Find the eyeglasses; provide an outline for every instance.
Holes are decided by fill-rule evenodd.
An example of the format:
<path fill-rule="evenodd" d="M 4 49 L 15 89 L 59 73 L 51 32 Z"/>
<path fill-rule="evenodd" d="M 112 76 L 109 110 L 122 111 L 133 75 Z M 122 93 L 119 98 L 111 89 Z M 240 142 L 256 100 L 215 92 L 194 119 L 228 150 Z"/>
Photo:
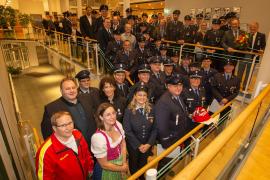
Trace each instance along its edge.
<path fill-rule="evenodd" d="M 56 127 L 63 128 L 68 126 L 74 123 L 73 122 L 73 121 L 70 122 L 65 124 L 59 125 L 55 125 Z"/>

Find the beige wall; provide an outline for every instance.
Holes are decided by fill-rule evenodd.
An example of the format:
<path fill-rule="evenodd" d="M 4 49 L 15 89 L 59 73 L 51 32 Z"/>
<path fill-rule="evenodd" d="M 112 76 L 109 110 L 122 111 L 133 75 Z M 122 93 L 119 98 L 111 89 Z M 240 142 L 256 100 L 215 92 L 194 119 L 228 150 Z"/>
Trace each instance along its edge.
<path fill-rule="evenodd" d="M 166 0 L 165 3 L 165 8 L 169 10 L 171 12 L 176 9 L 180 9 L 181 11 L 181 19 L 183 19 L 184 15 L 186 15 L 190 13 L 190 9 L 193 8 L 205 8 L 226 7 L 241 7 L 241 13 L 240 20 L 241 18 L 241 23 L 247 23 L 253 20 L 255 20 L 259 22 L 261 27 L 260 26 L 260 31 L 266 33 L 267 35 L 270 30 L 270 22 L 268 19 L 270 16 L 270 11 L 269 9 L 270 5 L 270 1 L 268 0 Z"/>

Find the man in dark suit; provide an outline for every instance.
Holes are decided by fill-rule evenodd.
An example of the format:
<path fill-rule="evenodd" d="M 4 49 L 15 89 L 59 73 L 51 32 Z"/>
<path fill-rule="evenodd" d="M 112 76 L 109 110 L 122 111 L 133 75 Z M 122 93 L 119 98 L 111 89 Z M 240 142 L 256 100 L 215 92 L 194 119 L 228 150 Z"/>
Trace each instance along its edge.
<path fill-rule="evenodd" d="M 97 35 L 97 39 L 99 43 L 100 47 L 103 52 L 106 52 L 107 46 L 109 42 L 109 41 L 113 40 L 113 36 L 110 28 L 111 26 L 111 22 L 109 18 L 105 18 L 104 23 L 103 21 L 103 26 L 99 28 Z"/>
<path fill-rule="evenodd" d="M 96 28 L 96 32 L 98 32 L 101 27 L 102 27 L 104 22 L 107 17 L 108 19 L 108 6 L 103 4 L 102 4 L 99 9 L 100 13 L 101 16 L 96 19 L 96 25 L 95 23 Z"/>
<path fill-rule="evenodd" d="M 74 79 L 69 78 L 65 78 L 61 81 L 60 88 L 62 96 L 54 101 L 46 105 L 44 110 L 43 119 L 41 123 L 41 127 L 43 138 L 45 139 L 50 136 L 53 132 L 52 126 L 50 122 L 51 117 L 55 112 L 64 111 L 68 111 L 71 115 L 74 122 L 75 128 L 81 131 L 86 140 L 89 146 L 91 143 L 91 136 L 95 133 L 96 129 L 96 125 L 94 117 L 94 106 L 92 97 L 86 94 L 78 96 L 77 87 Z"/>
<path fill-rule="evenodd" d="M 225 33 L 222 40 L 221 44 L 223 48 L 227 51 L 229 55 L 238 57 L 235 59 L 239 60 L 243 60 L 244 54 L 242 53 L 233 52 L 236 50 L 246 50 L 246 47 L 241 47 L 239 43 L 237 41 L 239 38 L 240 37 L 245 35 L 246 33 L 242 30 L 238 29 L 240 28 L 240 23 L 239 19 L 235 19 L 237 18 L 231 20 L 231 29 L 225 32 Z M 235 66 L 236 64 L 238 62 L 235 62 Z"/>
<path fill-rule="evenodd" d="M 89 6 L 87 6 L 86 9 L 86 15 L 80 17 L 80 30 L 82 35 L 86 40 L 90 39 L 94 39 L 96 38 L 95 35 L 96 30 L 95 27 L 95 18 L 93 18 L 91 14 L 92 12 L 92 8 Z"/>
<path fill-rule="evenodd" d="M 258 32 L 259 28 L 259 26 L 258 22 L 253 22 L 249 24 L 249 30 L 250 30 L 248 42 L 248 50 L 252 52 L 261 53 L 263 53 L 266 45 L 266 38 L 264 33 L 262 33 Z M 245 70 L 246 68 L 245 78 L 243 81 L 243 88 L 245 88 L 245 86 L 248 86 L 247 82 L 250 71 L 250 70 L 252 63 L 251 63 L 253 59 L 254 56 L 252 55 L 246 55 L 246 59 L 247 57 L 249 62 L 240 61 L 239 64 L 238 68 L 238 72 L 237 75 L 241 81 Z M 260 61 L 259 60 L 259 57 L 257 57 L 256 62 Z"/>
<path fill-rule="evenodd" d="M 213 77 L 217 72 L 218 74 L 217 70 L 211 67 L 212 61 L 211 56 L 207 55 L 204 55 L 202 61 L 202 69 L 201 67 L 200 73 L 202 76 L 202 85 L 205 89 L 206 95 L 206 102 L 207 104 L 211 104 L 212 100 L 213 100 L 212 95 L 211 85 L 211 81 Z"/>
<path fill-rule="evenodd" d="M 183 28 L 183 24 L 182 22 L 178 20 L 180 15 L 180 10 L 176 10 L 174 11 L 173 12 L 173 20 L 168 22 L 166 29 L 166 35 L 165 39 L 171 41 L 176 41 L 180 40 L 180 35 Z M 179 43 L 183 43 L 183 41 L 179 41 Z"/>
<path fill-rule="evenodd" d="M 222 105 L 224 105 L 235 98 L 236 98 L 239 92 L 240 88 L 240 82 L 239 78 L 233 75 L 234 65 L 231 59 L 227 59 L 226 63 L 224 67 L 224 73 L 219 73 L 215 74 L 212 81 L 211 81 L 213 97 Z"/>
<path fill-rule="evenodd" d="M 132 50 L 131 49 L 131 45 L 130 41 L 126 40 L 123 43 L 123 49 L 118 51 L 116 55 L 116 57 L 113 63 L 114 65 L 117 64 L 126 64 L 124 65 L 128 68 L 127 69 L 126 75 L 130 75 L 132 76 L 136 70 L 135 66 L 136 53 Z"/>
<path fill-rule="evenodd" d="M 155 109 L 155 118 L 157 126 L 157 138 L 162 147 L 165 149 L 169 147 L 182 137 L 189 131 L 188 126 L 190 120 L 188 116 L 188 112 L 181 95 L 183 89 L 183 85 L 180 77 L 176 76 L 172 76 L 172 77 L 166 80 L 167 87 L 167 91 L 162 95 L 156 104 Z"/>
<path fill-rule="evenodd" d="M 121 34 L 120 30 L 116 30 L 112 32 L 114 33 L 113 34 L 114 40 L 110 41 L 108 44 L 105 54 L 106 58 L 108 58 L 110 62 L 113 62 L 115 60 L 117 52 L 122 49 L 123 45 L 123 43 L 121 39 Z"/>
<path fill-rule="evenodd" d="M 150 77 L 150 81 L 155 87 L 155 103 L 158 100 L 165 91 L 166 90 L 165 83 L 166 77 L 165 73 L 161 71 L 161 64 L 162 62 L 160 57 L 158 56 L 152 56 L 149 61 L 151 69 Z"/>
<path fill-rule="evenodd" d="M 64 18 L 61 23 L 62 23 L 63 28 L 62 29 L 62 33 L 71 35 L 72 31 L 72 23 L 70 17 L 71 17 L 71 13 L 67 11 L 67 12 L 62 13 L 64 14 Z M 69 36 L 64 36 L 64 38 L 67 42 L 67 37 Z"/>
<path fill-rule="evenodd" d="M 129 92 L 129 86 L 126 80 L 124 79 L 126 78 L 125 74 L 126 70 L 126 66 L 123 64 L 119 64 L 115 65 L 115 67 L 114 71 L 113 76 L 116 82 L 117 87 L 116 89 L 117 95 L 127 98 L 127 96 Z"/>
<path fill-rule="evenodd" d="M 122 32 L 125 31 L 121 28 L 120 21 L 120 20 L 118 16 L 113 16 L 111 23 L 112 22 L 111 28 L 112 32 L 117 30 Z"/>

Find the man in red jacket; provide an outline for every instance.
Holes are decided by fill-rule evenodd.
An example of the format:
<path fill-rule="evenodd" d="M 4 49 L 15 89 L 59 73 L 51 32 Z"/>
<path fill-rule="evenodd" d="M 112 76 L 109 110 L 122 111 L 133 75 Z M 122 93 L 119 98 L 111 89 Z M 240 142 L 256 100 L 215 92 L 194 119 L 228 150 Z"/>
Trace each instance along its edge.
<path fill-rule="evenodd" d="M 81 180 L 85 180 L 92 174 L 94 161 L 93 162 L 87 143 L 79 130 L 74 129 L 74 126 L 72 118 L 69 112 L 64 111 L 60 111 L 55 113 L 51 118 L 51 122 L 54 132 L 43 144 L 39 149 L 36 155 L 36 172 L 38 179 L 43 180 L 49 179 L 51 180 L 58 179 Z"/>

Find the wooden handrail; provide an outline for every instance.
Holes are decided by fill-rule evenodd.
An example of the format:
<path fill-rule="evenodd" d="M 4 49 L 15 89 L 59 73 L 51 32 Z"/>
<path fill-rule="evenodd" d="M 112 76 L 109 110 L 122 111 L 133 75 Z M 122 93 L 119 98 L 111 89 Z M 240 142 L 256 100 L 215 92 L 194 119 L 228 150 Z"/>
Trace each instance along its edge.
<path fill-rule="evenodd" d="M 179 173 L 174 177 L 175 180 L 182 179 L 188 180 L 195 179 L 204 169 L 216 155 L 218 153 L 237 131 L 242 125 L 248 117 L 270 92 L 270 85 L 268 85 L 252 102 L 234 121 L 218 136 L 197 156 L 194 160 Z"/>
<path fill-rule="evenodd" d="M 207 46 L 199 44 L 185 43 L 182 45 L 192 46 L 196 47 L 209 49 L 218 50 L 227 51 L 223 48 L 219 47 Z M 243 54 L 256 55 L 260 56 L 264 53 L 258 53 L 246 51 L 238 50 L 234 50 L 233 52 L 241 53 Z M 180 44 L 174 41 L 163 40 L 163 42 L 168 43 L 176 44 L 178 45 Z"/>
<path fill-rule="evenodd" d="M 158 156 L 148 163 L 143 167 L 127 179 L 130 180 L 134 180 L 141 176 L 143 174 L 149 169 L 156 165 L 158 162 L 169 154 L 181 144 L 189 138 L 194 134 L 199 131 L 203 126 L 204 128 L 204 124 L 200 124 L 197 126 L 180 139 L 164 151 Z M 211 117 L 213 118 L 219 114 L 226 108 L 232 104 L 232 101 L 230 101 L 220 109 L 214 113 Z"/>

